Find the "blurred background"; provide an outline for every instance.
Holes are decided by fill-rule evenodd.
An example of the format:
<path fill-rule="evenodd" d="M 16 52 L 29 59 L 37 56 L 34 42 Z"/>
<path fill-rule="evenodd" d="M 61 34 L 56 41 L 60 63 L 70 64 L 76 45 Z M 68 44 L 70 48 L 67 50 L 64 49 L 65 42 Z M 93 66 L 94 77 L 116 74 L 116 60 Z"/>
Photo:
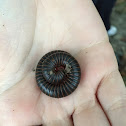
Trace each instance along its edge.
<path fill-rule="evenodd" d="M 116 35 L 110 37 L 110 41 L 114 49 L 118 62 L 119 66 L 119 70 L 120 70 L 122 76 L 126 86 L 126 0 L 117 0 L 113 9 L 112 12 L 110 19 L 111 20 L 111 24 L 117 27 L 117 31 L 118 30 Z"/>

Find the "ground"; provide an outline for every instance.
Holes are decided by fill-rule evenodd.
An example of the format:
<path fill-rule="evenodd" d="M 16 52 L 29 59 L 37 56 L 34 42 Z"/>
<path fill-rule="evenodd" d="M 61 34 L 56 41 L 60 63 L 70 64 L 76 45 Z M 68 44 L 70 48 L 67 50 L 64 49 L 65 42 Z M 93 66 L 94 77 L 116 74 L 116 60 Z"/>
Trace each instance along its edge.
<path fill-rule="evenodd" d="M 111 37 L 110 36 L 110 41 L 114 49 L 115 53 L 116 54 L 119 66 L 119 70 L 120 70 L 122 76 L 125 83 L 126 85 L 126 0 L 117 0 L 117 1 L 113 9 L 113 11 L 111 17 L 111 24 L 117 27 L 118 31 L 118 32 L 115 36 Z"/>

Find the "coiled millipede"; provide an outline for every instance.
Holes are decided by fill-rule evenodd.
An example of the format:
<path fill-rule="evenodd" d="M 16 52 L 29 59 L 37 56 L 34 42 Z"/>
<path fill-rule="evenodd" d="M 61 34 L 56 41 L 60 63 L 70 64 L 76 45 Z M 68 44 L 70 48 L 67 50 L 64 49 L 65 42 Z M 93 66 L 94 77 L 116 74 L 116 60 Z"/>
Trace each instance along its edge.
<path fill-rule="evenodd" d="M 72 55 L 67 52 L 59 50 L 55 50 L 48 53 L 43 56 L 38 63 L 36 70 L 36 80 L 39 87 L 42 92 L 51 97 L 60 98 L 67 96 L 73 92 L 77 87 L 80 81 L 81 73 L 80 67 L 77 61 Z"/>

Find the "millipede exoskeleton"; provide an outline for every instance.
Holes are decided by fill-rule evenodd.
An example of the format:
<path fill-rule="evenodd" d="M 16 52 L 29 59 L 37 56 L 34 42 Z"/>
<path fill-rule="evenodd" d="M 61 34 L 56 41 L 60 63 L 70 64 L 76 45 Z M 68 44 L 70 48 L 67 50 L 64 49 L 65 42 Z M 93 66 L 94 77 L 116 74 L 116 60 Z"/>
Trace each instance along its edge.
<path fill-rule="evenodd" d="M 52 51 L 46 54 L 42 57 L 38 63 L 36 70 L 36 80 L 38 85 L 42 92 L 49 96 L 57 98 L 59 98 L 67 96 L 73 92 L 77 87 L 80 81 L 81 73 L 80 67 L 77 61 L 72 55 L 67 52 L 59 50 L 55 50 L 57 51 Z"/>

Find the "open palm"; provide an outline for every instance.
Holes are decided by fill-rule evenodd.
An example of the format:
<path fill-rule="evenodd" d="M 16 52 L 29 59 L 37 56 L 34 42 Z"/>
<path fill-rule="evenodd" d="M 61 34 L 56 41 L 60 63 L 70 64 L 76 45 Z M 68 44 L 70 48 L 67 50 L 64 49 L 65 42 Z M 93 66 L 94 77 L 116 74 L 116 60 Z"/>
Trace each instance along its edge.
<path fill-rule="evenodd" d="M 113 50 L 110 44 L 103 24 L 91 1 L 87 0 L 68 0 L 67 2 L 63 0 L 52 0 L 54 1 L 46 0 L 0 0 L 0 126 L 29 126 L 42 124 L 44 126 L 111 126 L 122 126 L 126 125 L 126 117 L 122 114 L 126 112 L 126 91 L 121 77 L 118 71 L 118 68 Z M 81 69 L 81 80 L 77 89 L 69 96 L 59 99 L 50 97 L 41 92 L 36 83 L 34 70 L 38 62 L 43 55 L 47 52 L 58 49 L 66 51 L 73 55 L 79 62 Z"/>

